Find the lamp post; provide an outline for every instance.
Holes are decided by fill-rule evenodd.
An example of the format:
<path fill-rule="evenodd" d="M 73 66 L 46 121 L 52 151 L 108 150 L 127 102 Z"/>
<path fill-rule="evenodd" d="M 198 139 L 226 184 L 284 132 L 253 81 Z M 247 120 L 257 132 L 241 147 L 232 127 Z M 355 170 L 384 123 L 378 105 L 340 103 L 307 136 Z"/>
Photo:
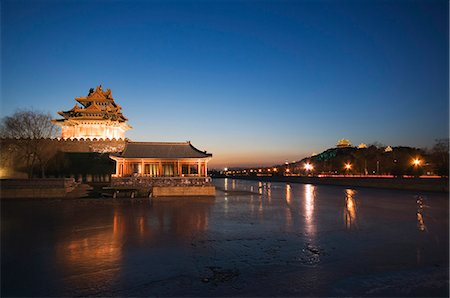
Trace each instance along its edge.
<path fill-rule="evenodd" d="M 351 169 L 352 166 L 351 163 L 349 163 L 349 162 L 345 164 L 344 167 L 346 171 L 346 174 L 348 174 L 348 173 Z"/>
<path fill-rule="evenodd" d="M 312 164 L 308 163 L 307 162 L 304 166 L 305 171 L 306 169 L 306 174 L 309 176 L 310 173 L 313 169 L 314 168 Z"/>
<path fill-rule="evenodd" d="M 412 163 L 414 171 L 415 177 L 419 177 L 420 176 L 420 172 L 419 169 L 422 163 L 422 160 L 416 157 L 416 158 L 413 159 Z"/>

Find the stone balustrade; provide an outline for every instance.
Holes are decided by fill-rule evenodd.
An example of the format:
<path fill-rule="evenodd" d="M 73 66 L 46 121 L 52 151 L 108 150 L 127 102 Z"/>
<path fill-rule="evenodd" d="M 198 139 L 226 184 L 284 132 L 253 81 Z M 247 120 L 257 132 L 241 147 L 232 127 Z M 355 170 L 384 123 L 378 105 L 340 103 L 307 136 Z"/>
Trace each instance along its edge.
<path fill-rule="evenodd" d="M 212 181 L 210 177 L 152 177 L 138 176 L 136 177 L 112 177 L 111 182 L 111 186 L 114 187 L 120 186 L 121 187 L 151 188 L 156 187 L 189 187 L 194 186 L 198 187 L 205 186 L 212 186 Z"/>

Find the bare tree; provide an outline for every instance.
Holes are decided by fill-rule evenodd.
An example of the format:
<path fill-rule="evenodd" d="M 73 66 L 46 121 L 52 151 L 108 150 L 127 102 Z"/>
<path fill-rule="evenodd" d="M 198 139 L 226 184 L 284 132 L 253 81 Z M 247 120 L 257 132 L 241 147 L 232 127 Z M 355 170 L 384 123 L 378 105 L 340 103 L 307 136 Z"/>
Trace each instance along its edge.
<path fill-rule="evenodd" d="M 25 166 L 29 179 L 33 176 L 34 169 L 38 164 L 40 167 L 41 175 L 45 178 L 45 169 L 49 160 L 56 151 L 54 147 L 49 139 L 55 137 L 58 131 L 58 127 L 51 122 L 51 115 L 48 113 L 44 113 L 32 110 L 18 110 L 13 115 L 4 117 L 1 121 L 0 128 L 0 136 L 8 141 L 1 146 L 6 148 L 2 148 L 2 156 L 5 152 L 9 152 L 16 156 L 9 157 L 21 160 Z"/>
<path fill-rule="evenodd" d="M 436 142 L 431 151 L 431 155 L 434 162 L 437 168 L 437 171 L 439 175 L 446 177 L 448 177 L 449 173 L 449 141 L 448 137 L 443 139 L 436 139 Z"/>

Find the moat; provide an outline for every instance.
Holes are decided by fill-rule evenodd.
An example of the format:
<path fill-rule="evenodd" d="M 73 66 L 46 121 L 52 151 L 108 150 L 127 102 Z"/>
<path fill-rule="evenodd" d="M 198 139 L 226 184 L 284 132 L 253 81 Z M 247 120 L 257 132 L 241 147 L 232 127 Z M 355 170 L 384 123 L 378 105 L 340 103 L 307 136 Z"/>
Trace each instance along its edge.
<path fill-rule="evenodd" d="M 124 199 L 27 200 L 1 201 L 1 296 L 428 296 L 449 296 L 449 202 L 447 193 L 439 193 L 302 184 L 275 183 L 215 178 L 214 183 L 218 189 L 216 198 Z"/>

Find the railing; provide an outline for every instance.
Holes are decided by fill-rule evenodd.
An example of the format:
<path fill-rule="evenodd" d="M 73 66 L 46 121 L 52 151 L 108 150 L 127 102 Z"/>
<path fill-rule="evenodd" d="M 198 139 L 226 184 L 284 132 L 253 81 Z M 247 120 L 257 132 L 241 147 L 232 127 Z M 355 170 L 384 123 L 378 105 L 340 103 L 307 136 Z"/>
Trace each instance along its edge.
<path fill-rule="evenodd" d="M 111 186 L 122 186 L 142 188 L 150 188 L 156 186 L 208 186 L 212 185 L 211 177 L 159 177 L 139 176 L 134 177 L 112 177 L 111 182 Z"/>

